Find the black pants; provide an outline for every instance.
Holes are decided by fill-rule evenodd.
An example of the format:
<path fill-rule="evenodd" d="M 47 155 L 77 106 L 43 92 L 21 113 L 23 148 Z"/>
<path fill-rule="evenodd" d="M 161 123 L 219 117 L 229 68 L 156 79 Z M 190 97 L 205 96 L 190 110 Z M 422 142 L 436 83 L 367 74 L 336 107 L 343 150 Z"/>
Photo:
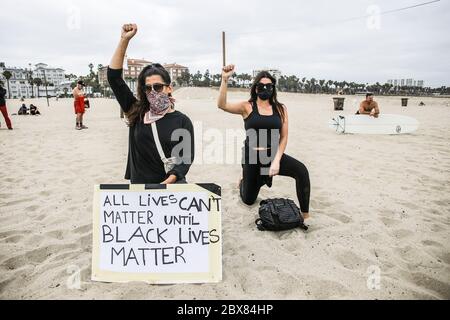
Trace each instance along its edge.
<path fill-rule="evenodd" d="M 294 178 L 296 182 L 296 190 L 301 212 L 305 213 L 309 212 L 310 190 L 310 183 L 308 170 L 304 164 L 297 160 L 283 153 L 280 163 L 280 169 L 279 176 L 286 176 Z M 251 164 L 243 163 L 243 179 L 240 186 L 240 195 L 244 203 L 248 205 L 254 204 L 258 196 L 261 187 L 266 184 L 269 180 L 268 176 L 261 175 L 261 168 L 267 167 L 260 164 Z"/>

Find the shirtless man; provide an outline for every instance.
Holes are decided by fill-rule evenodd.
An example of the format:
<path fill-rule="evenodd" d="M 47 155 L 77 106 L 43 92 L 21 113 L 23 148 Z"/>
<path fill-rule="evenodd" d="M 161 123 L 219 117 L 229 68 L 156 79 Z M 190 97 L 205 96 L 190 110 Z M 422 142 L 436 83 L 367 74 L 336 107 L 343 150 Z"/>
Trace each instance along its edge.
<path fill-rule="evenodd" d="M 74 103 L 75 112 L 76 116 L 76 129 L 79 130 L 83 129 L 87 129 L 87 127 L 83 125 L 83 116 L 85 112 L 85 106 L 84 102 L 85 96 L 83 89 L 85 85 L 80 79 L 77 84 L 73 91 Z"/>
<path fill-rule="evenodd" d="M 377 118 L 379 117 L 380 111 L 377 102 L 373 100 L 373 94 L 371 93 L 367 93 L 366 98 L 365 100 L 361 102 L 359 109 L 356 114 L 367 115 Z"/>

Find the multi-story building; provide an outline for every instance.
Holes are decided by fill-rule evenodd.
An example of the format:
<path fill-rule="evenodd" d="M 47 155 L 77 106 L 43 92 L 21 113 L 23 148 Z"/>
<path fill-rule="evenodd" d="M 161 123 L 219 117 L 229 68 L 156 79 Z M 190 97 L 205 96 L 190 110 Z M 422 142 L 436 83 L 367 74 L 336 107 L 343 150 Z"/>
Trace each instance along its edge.
<path fill-rule="evenodd" d="M 0 80 L 5 84 L 3 85 L 7 92 L 6 95 L 7 98 L 11 97 L 12 98 L 30 97 L 37 94 L 37 88 L 33 87 L 30 83 L 31 72 L 27 69 L 12 67 L 7 67 L 2 63 L 0 67 Z M 9 82 L 3 74 L 7 70 L 11 75 Z"/>
<path fill-rule="evenodd" d="M 183 66 L 176 63 L 171 63 L 173 64 L 165 64 L 163 65 L 165 69 L 169 72 L 172 82 L 176 81 L 179 77 L 181 77 L 183 73 L 188 73 L 189 71 L 188 67 Z"/>
<path fill-rule="evenodd" d="M 26 68 L 6 67 L 4 63 L 0 63 L 0 80 L 4 82 L 4 86 L 7 91 L 7 97 L 16 98 L 44 97 L 47 93 L 50 96 L 56 96 L 59 92 L 59 86 L 66 81 L 63 68 L 50 68 L 45 64 L 37 64 L 33 70 L 30 63 L 30 68 Z M 8 82 L 3 75 L 4 71 L 8 71 L 11 73 L 11 77 Z M 42 84 L 38 87 L 31 79 L 41 79 Z M 45 86 L 45 81 L 47 82 L 47 86 Z"/>
<path fill-rule="evenodd" d="M 64 70 L 60 68 L 52 68 L 47 65 L 43 63 L 40 63 L 35 65 L 35 69 L 33 72 L 33 76 L 45 80 L 49 84 L 53 84 L 51 85 L 57 86 L 66 80 L 64 74 Z"/>
<path fill-rule="evenodd" d="M 98 69 L 98 76 L 99 84 L 102 86 L 107 86 L 108 84 L 107 76 L 107 72 L 108 66 L 105 66 Z"/>
<path fill-rule="evenodd" d="M 390 79 L 386 81 L 388 82 L 387 83 L 396 87 L 396 86 L 415 87 L 422 87 L 424 86 L 424 82 L 423 80 L 405 79 Z"/>
<path fill-rule="evenodd" d="M 143 59 L 135 59 L 127 58 L 126 61 L 126 66 L 124 69 L 123 75 L 124 79 L 129 80 L 134 79 L 132 80 L 137 80 L 139 75 L 144 68 L 150 64 L 151 64 L 151 62 Z"/>

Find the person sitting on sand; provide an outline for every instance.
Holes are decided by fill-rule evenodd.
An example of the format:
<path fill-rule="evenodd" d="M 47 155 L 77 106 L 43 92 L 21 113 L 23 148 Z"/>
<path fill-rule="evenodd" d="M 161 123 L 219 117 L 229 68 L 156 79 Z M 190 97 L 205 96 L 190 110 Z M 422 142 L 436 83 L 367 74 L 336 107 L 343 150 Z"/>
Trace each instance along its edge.
<path fill-rule="evenodd" d="M 368 115 L 373 117 L 378 118 L 380 111 L 377 102 L 372 98 L 374 97 L 373 93 L 368 93 L 366 94 L 366 98 L 365 100 L 361 102 L 359 109 L 356 113 L 358 115 Z"/>
<path fill-rule="evenodd" d="M 30 105 L 30 114 L 33 115 L 40 115 L 40 113 L 38 109 L 35 105 L 31 104 Z"/>
<path fill-rule="evenodd" d="M 22 104 L 22 105 L 18 111 L 18 115 L 26 115 L 30 114 L 28 112 L 28 110 L 25 104 Z"/>
<path fill-rule="evenodd" d="M 251 88 L 249 100 L 235 103 L 227 102 L 227 89 L 228 81 L 234 72 L 234 65 L 230 65 L 223 68 L 222 73 L 222 80 L 217 103 L 219 108 L 229 113 L 241 115 L 244 121 L 247 137 L 244 143 L 242 163 L 242 178 L 239 184 L 241 200 L 248 205 L 254 205 L 262 186 L 272 187 L 272 178 L 276 176 L 287 176 L 295 179 L 297 196 L 302 214 L 304 219 L 309 218 L 310 184 L 309 174 L 305 165 L 296 159 L 284 153 L 288 142 L 288 115 L 287 108 L 277 100 L 276 80 L 269 72 L 263 71 L 257 75 Z"/>

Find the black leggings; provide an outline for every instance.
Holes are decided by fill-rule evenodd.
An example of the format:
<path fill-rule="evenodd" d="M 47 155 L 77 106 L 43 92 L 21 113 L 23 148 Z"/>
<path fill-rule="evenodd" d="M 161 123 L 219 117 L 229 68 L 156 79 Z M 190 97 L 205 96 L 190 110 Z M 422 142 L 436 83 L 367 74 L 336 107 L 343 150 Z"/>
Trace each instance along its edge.
<path fill-rule="evenodd" d="M 308 170 L 303 163 L 283 153 L 280 163 L 280 170 L 279 175 L 291 177 L 296 180 L 296 187 L 297 195 L 300 206 L 301 212 L 305 213 L 309 212 L 310 188 L 310 183 Z M 244 203 L 248 205 L 253 205 L 257 199 L 260 189 L 265 183 L 268 177 L 261 176 L 261 170 L 262 166 L 259 164 L 243 164 L 243 179 L 240 185 L 240 195 Z"/>

